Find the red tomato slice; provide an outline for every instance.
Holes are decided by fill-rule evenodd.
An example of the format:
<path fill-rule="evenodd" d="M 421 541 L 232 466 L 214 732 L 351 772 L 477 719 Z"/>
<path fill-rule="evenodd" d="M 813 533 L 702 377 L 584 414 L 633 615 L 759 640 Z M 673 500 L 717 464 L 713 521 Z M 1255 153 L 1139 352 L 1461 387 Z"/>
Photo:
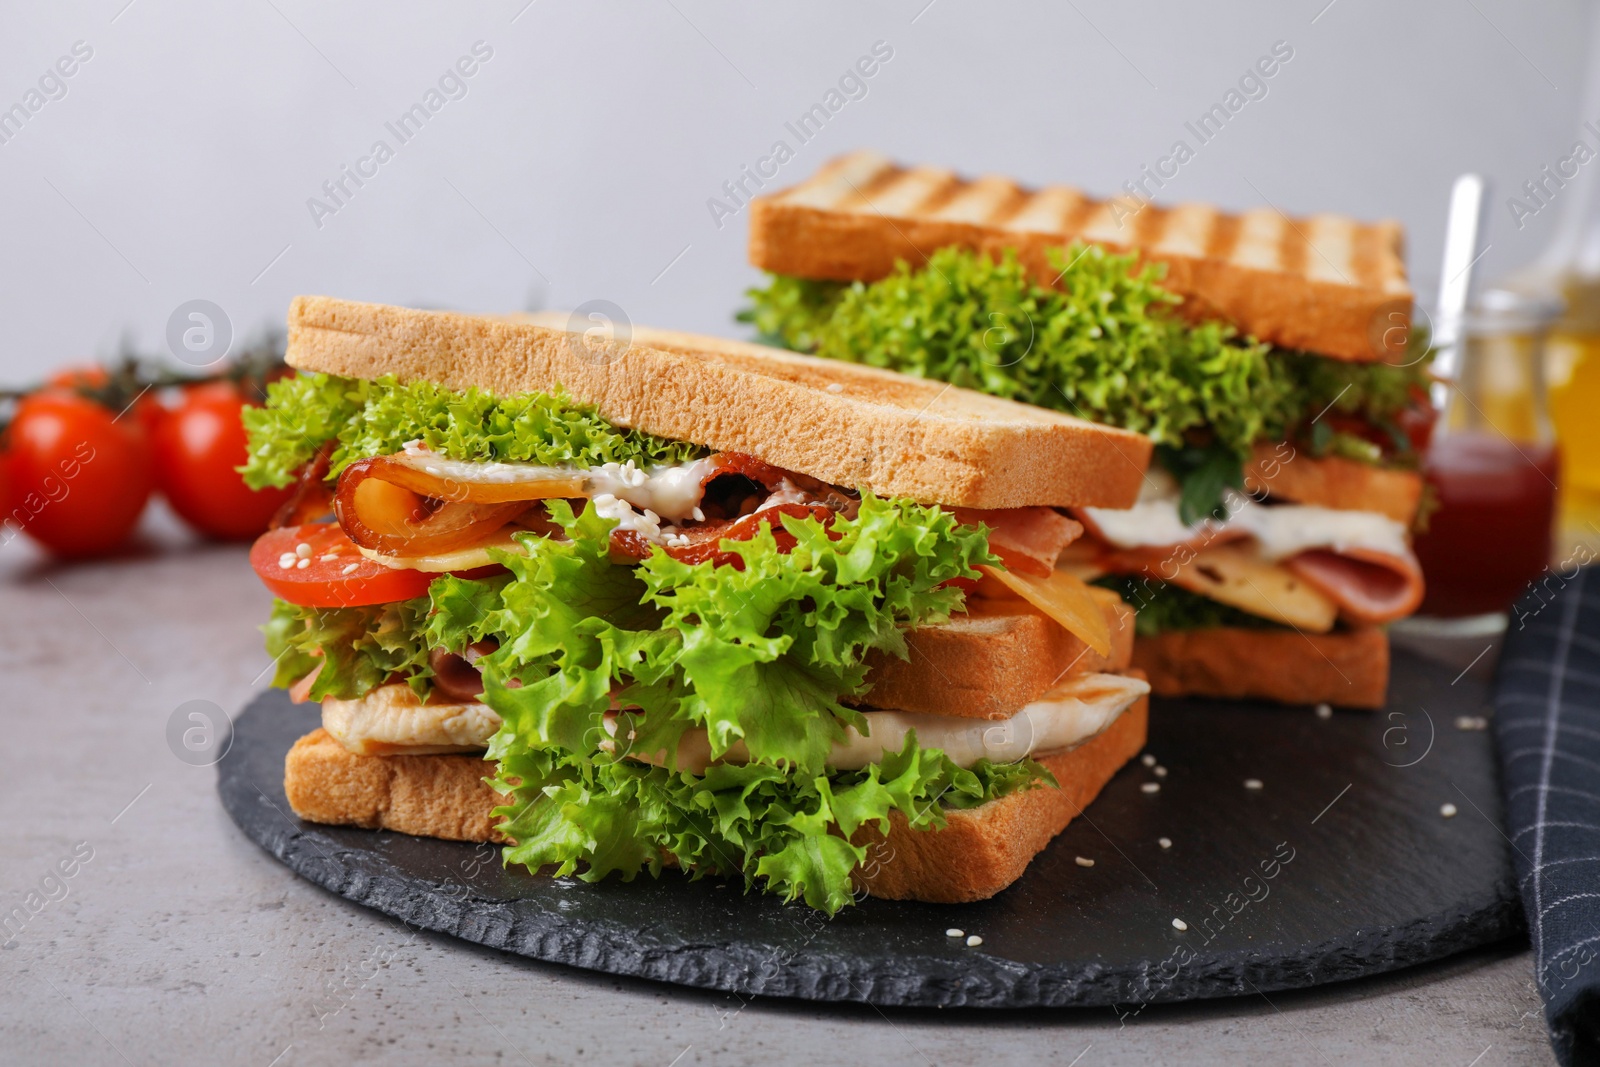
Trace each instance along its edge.
<path fill-rule="evenodd" d="M 389 568 L 364 557 L 336 523 L 321 523 L 286 527 L 267 532 L 255 541 L 250 553 L 250 563 L 268 589 L 289 603 L 310 607 L 350 607 L 394 602 L 422 596 L 438 574 Z"/>

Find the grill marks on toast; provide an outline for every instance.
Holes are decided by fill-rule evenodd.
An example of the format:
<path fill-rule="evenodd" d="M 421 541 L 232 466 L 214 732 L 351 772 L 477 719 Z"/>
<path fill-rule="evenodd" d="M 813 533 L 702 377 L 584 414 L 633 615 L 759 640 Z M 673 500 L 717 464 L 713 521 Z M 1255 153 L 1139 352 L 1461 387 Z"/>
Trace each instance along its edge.
<path fill-rule="evenodd" d="M 1365 224 L 1328 214 L 1293 220 L 1270 206 L 1230 215 L 1203 203 L 1161 208 L 1126 197 L 1097 201 L 1068 186 L 1028 190 L 1003 177 L 959 178 L 948 170 L 929 167 L 902 168 L 875 152 L 861 151 L 833 160 L 805 183 L 754 201 L 751 219 L 751 260 L 761 269 L 806 277 L 872 281 L 890 271 L 896 258 L 924 258 L 940 246 L 955 244 L 992 253 L 1013 247 L 1042 281 L 1051 278 L 1044 250 L 1082 240 L 1168 264 L 1167 285 L 1188 299 L 1190 315 L 1223 316 L 1246 333 L 1274 343 L 1344 359 L 1373 360 L 1390 355 L 1376 347 L 1392 310 L 1409 311 L 1411 293 L 1404 274 L 1400 228 L 1394 223 Z"/>

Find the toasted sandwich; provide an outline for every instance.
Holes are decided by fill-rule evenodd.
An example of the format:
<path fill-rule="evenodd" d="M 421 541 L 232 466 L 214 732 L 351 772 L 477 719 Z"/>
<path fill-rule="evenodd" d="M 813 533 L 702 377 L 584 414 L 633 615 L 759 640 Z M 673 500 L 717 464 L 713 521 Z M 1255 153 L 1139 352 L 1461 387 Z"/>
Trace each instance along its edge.
<path fill-rule="evenodd" d="M 1333 215 L 1293 220 L 1269 208 L 1232 216 L 1196 203 L 1164 210 L 1135 194 L 1098 202 L 1071 188 L 1027 190 L 1002 177 L 962 180 L 945 169 L 898 167 L 877 153 L 860 152 L 835 160 L 798 186 L 751 201 L 750 259 L 773 276 L 741 315 L 771 344 L 970 387 L 1151 435 L 1156 457 L 1135 508 L 1118 513 L 1091 507 L 1073 512 L 1089 532 L 1063 554 L 1062 565 L 1117 591 L 1139 610 L 1135 658 L 1157 693 L 1382 706 L 1389 676 L 1386 624 L 1412 613 L 1422 600 L 1422 576 L 1408 539 L 1424 493 L 1418 464 L 1432 427 L 1426 338 L 1413 329 L 1397 224 L 1362 225 Z"/>
<path fill-rule="evenodd" d="M 983 899 L 1005 888 L 1144 744 L 1148 685 L 1132 667 L 1132 610 L 1055 565 L 1083 528 L 1059 509 L 1133 504 L 1152 447 L 1142 435 L 903 375 L 734 342 L 643 329 L 610 341 L 541 324 L 301 297 L 290 308 L 287 359 L 299 374 L 271 385 L 266 405 L 249 413 L 251 484 L 298 485 L 281 522 L 252 548 L 252 565 L 277 598 L 266 631 L 277 679 L 295 700 L 320 703 L 322 727 L 297 741 L 285 760 L 285 794 L 304 820 L 503 845 L 507 864 L 592 879 L 676 866 L 695 877 L 720 874 L 832 913 L 863 893 L 941 902 Z"/>

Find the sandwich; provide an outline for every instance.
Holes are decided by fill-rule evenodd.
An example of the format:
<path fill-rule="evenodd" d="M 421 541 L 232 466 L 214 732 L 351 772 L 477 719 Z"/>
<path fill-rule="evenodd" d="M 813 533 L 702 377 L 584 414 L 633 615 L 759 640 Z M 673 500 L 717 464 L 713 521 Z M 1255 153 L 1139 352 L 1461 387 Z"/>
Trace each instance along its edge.
<path fill-rule="evenodd" d="M 1135 508 L 1118 513 L 1090 506 L 1073 511 L 1088 533 L 1062 555 L 1062 566 L 1118 592 L 1138 610 L 1135 661 L 1158 693 L 1381 707 L 1389 678 L 1386 625 L 1417 610 L 1424 588 L 1409 537 L 1424 497 L 1419 462 L 1432 428 L 1426 335 L 1413 329 L 1397 224 L 1365 225 L 1331 215 L 1294 220 L 1268 208 L 1231 216 L 1207 205 L 1155 206 L 1147 183 L 1114 200 L 1094 200 L 1069 187 L 1028 190 L 997 176 L 968 181 L 935 168 L 900 168 L 874 152 L 839 157 L 800 185 L 751 201 L 749 259 L 771 276 L 741 315 L 769 344 L 947 382 L 1148 434 L 1156 456 Z"/>
<path fill-rule="evenodd" d="M 1151 450 L 1144 436 L 937 383 L 737 342 L 635 328 L 630 342 L 520 321 L 300 297 L 290 307 L 287 361 L 298 373 L 270 386 L 265 406 L 248 412 L 248 483 L 296 487 L 275 528 L 252 546 L 252 566 L 277 598 L 265 629 L 278 685 L 321 708 L 321 727 L 298 740 L 285 759 L 285 795 L 303 820 L 502 845 L 507 865 L 592 879 L 677 867 L 692 877 L 719 875 L 833 913 L 862 894 L 935 901 L 980 900 L 1004 889 L 1145 743 L 1148 685 L 1132 667 L 1132 611 L 1117 597 L 1054 566 L 1083 528 L 1061 509 L 1131 505 Z"/>

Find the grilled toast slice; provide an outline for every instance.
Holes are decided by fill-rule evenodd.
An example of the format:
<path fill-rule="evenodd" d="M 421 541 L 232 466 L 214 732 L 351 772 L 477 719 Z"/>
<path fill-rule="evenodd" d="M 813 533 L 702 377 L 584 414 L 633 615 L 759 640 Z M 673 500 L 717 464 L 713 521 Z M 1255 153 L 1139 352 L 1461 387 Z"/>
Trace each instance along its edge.
<path fill-rule="evenodd" d="M 876 152 L 860 151 L 835 159 L 803 183 L 751 202 L 749 256 L 753 265 L 770 272 L 816 279 L 871 282 L 888 274 L 898 259 L 919 266 L 934 249 L 954 245 L 996 254 L 1013 248 L 1042 284 L 1052 282 L 1059 269 L 1051 267 L 1045 253 L 1079 240 L 1166 264 L 1165 287 L 1185 297 L 1184 313 L 1195 319 L 1222 319 L 1263 341 L 1344 360 L 1371 361 L 1400 356 L 1413 302 L 1403 263 L 1403 235 L 1397 222 L 1365 224 L 1331 214 L 1292 219 L 1271 206 L 1232 215 L 1204 203 L 1163 208 L 1126 196 L 1099 201 L 1067 186 L 1029 190 L 998 176 L 965 181 L 946 169 L 901 167 Z"/>

